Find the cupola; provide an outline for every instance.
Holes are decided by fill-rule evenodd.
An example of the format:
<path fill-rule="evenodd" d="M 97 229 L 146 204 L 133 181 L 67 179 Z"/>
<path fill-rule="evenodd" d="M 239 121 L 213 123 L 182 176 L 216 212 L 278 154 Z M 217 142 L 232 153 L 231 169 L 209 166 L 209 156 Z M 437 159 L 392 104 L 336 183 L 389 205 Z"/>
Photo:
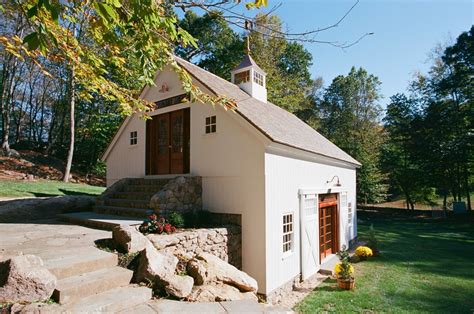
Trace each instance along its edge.
<path fill-rule="evenodd" d="M 251 96 L 263 102 L 267 103 L 266 77 L 266 73 L 258 66 L 249 53 L 247 53 L 241 63 L 235 68 L 231 72 L 231 79 L 232 83 L 236 84 L 244 91 Z"/>

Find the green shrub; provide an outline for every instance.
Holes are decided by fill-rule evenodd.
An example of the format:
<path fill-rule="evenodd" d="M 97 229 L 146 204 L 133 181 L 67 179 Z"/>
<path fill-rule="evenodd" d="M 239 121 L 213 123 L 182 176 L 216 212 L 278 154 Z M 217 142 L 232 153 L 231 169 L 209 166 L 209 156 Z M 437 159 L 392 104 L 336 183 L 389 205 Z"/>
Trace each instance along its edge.
<path fill-rule="evenodd" d="M 378 249 L 378 241 L 375 235 L 375 231 L 373 225 L 374 224 L 371 224 L 369 230 L 368 235 L 367 246 L 373 250 L 376 249 Z"/>
<path fill-rule="evenodd" d="M 169 215 L 168 220 L 172 225 L 173 225 L 178 228 L 183 228 L 185 225 L 185 219 L 183 215 L 183 214 L 177 212 L 173 212 Z"/>
<path fill-rule="evenodd" d="M 99 160 L 98 160 L 96 164 L 93 167 L 91 172 L 96 175 L 102 177 L 106 177 L 106 163 Z"/>

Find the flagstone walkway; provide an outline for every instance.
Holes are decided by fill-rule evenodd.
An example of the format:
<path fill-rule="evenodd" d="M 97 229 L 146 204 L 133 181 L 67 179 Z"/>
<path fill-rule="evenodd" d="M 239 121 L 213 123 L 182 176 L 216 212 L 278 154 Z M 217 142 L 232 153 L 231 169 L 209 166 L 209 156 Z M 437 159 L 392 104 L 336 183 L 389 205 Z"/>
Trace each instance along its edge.
<path fill-rule="evenodd" d="M 199 303 L 175 301 L 162 299 L 151 299 L 151 290 L 147 288 L 129 284 L 132 272 L 117 266 L 117 255 L 95 248 L 94 241 L 111 237 L 111 232 L 84 227 L 70 224 L 53 219 L 26 223 L 0 223 L 0 261 L 19 254 L 33 254 L 42 258 L 45 266 L 58 278 L 58 285 L 55 294 L 62 304 L 42 305 L 34 311 L 42 313 L 64 312 L 73 313 L 80 312 L 160 313 L 291 313 L 291 311 L 280 307 L 275 307 L 247 300 L 243 301 Z M 99 273 L 107 278 L 96 283 L 94 274 Z M 116 276 L 117 272 L 123 275 Z"/>

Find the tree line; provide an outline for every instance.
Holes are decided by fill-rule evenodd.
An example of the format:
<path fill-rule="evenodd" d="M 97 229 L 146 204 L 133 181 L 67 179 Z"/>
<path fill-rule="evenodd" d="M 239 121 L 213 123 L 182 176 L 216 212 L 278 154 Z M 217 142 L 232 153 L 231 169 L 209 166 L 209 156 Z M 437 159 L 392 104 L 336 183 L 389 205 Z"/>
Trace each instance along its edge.
<path fill-rule="evenodd" d="M 313 62 L 312 57 L 302 44 L 285 36 L 281 20 L 275 15 L 259 14 L 245 32 L 238 31 L 225 17 L 222 10 L 210 10 L 201 16 L 188 9 L 180 20 L 169 6 L 154 9 L 169 19 L 164 22 L 139 25 L 160 32 L 156 38 L 139 36 L 133 15 L 145 14 L 131 1 L 124 18 L 119 2 L 111 1 L 111 7 L 92 8 L 100 12 L 94 19 L 85 18 L 84 8 L 73 6 L 68 10 L 71 22 L 62 25 L 70 30 L 65 37 L 78 43 L 76 47 L 69 47 L 71 54 L 60 52 L 53 39 L 38 37 L 29 42 L 24 39 L 54 17 L 49 7 L 39 8 L 29 14 L 18 14 L 14 5 L 5 5 L 1 13 L 0 78 L 2 148 L 6 153 L 10 146 L 37 150 L 65 159 L 71 156 L 71 142 L 75 168 L 88 172 L 104 173 L 104 165 L 98 160 L 125 115 L 148 108 L 148 104 L 128 103 L 128 99 L 150 80 L 154 70 L 170 61 L 166 52 L 172 52 L 226 79 L 230 79 L 230 71 L 241 61 L 247 36 L 249 38 L 252 56 L 267 73 L 268 100 L 295 114 L 362 163 L 357 175 L 358 202 L 375 203 L 402 196 L 406 201 L 407 208 L 414 208 L 417 202 L 432 203 L 441 195 L 445 207 L 449 200 L 469 200 L 472 187 L 472 137 L 473 131 L 472 84 L 473 68 L 472 29 L 460 35 L 454 44 L 437 50 L 430 72 L 415 76 L 406 94 L 393 95 L 384 111 L 381 105 L 380 79 L 361 68 L 352 68 L 347 74 L 338 76 L 326 87 L 321 78 L 312 79 L 309 69 Z M 11 48 L 14 37 L 23 38 L 23 44 L 33 46 L 29 51 Z M 190 84 L 185 74 L 179 73 L 188 89 L 204 99 Z M 119 39 L 109 29 L 122 29 L 128 32 Z M 103 92 L 101 85 L 109 81 L 112 91 Z M 61 29 L 51 28 L 61 44 Z M 41 54 L 41 41 L 46 41 L 47 53 Z M 83 58 L 75 59 L 78 47 L 82 49 Z M 84 62 L 91 72 L 79 72 Z M 157 44 L 165 44 L 158 52 L 153 50 Z M 38 2 L 30 1 L 28 11 Z M 128 22 L 135 28 L 133 33 Z M 39 51 L 36 56 L 30 51 Z"/>

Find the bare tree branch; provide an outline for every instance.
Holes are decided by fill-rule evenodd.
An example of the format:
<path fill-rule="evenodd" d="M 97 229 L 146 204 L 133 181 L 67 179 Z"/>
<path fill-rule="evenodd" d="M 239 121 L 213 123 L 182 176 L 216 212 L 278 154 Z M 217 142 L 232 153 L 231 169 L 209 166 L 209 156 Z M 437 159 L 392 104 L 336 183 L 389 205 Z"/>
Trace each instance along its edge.
<path fill-rule="evenodd" d="M 251 17 L 233 10 L 239 5 L 233 1 L 225 0 L 216 1 L 196 0 L 189 0 L 176 3 L 173 5 L 184 10 L 191 8 L 198 8 L 209 14 L 222 19 L 234 26 L 247 32 L 245 24 L 249 22 L 256 27 L 252 28 L 252 31 L 272 38 L 283 39 L 291 41 L 310 43 L 325 44 L 333 46 L 338 48 L 345 49 L 349 48 L 357 44 L 366 37 L 374 33 L 368 32 L 351 42 L 344 42 L 319 40 L 315 37 L 322 32 L 338 27 L 351 13 L 361 0 L 356 0 L 352 6 L 333 24 L 315 29 L 302 32 L 293 32 L 285 31 L 275 28 L 268 24 L 261 23 L 257 17 Z M 259 16 L 264 18 L 270 16 L 282 6 L 281 2 L 272 7 L 269 11 Z M 265 33 L 265 30 L 270 31 Z"/>

